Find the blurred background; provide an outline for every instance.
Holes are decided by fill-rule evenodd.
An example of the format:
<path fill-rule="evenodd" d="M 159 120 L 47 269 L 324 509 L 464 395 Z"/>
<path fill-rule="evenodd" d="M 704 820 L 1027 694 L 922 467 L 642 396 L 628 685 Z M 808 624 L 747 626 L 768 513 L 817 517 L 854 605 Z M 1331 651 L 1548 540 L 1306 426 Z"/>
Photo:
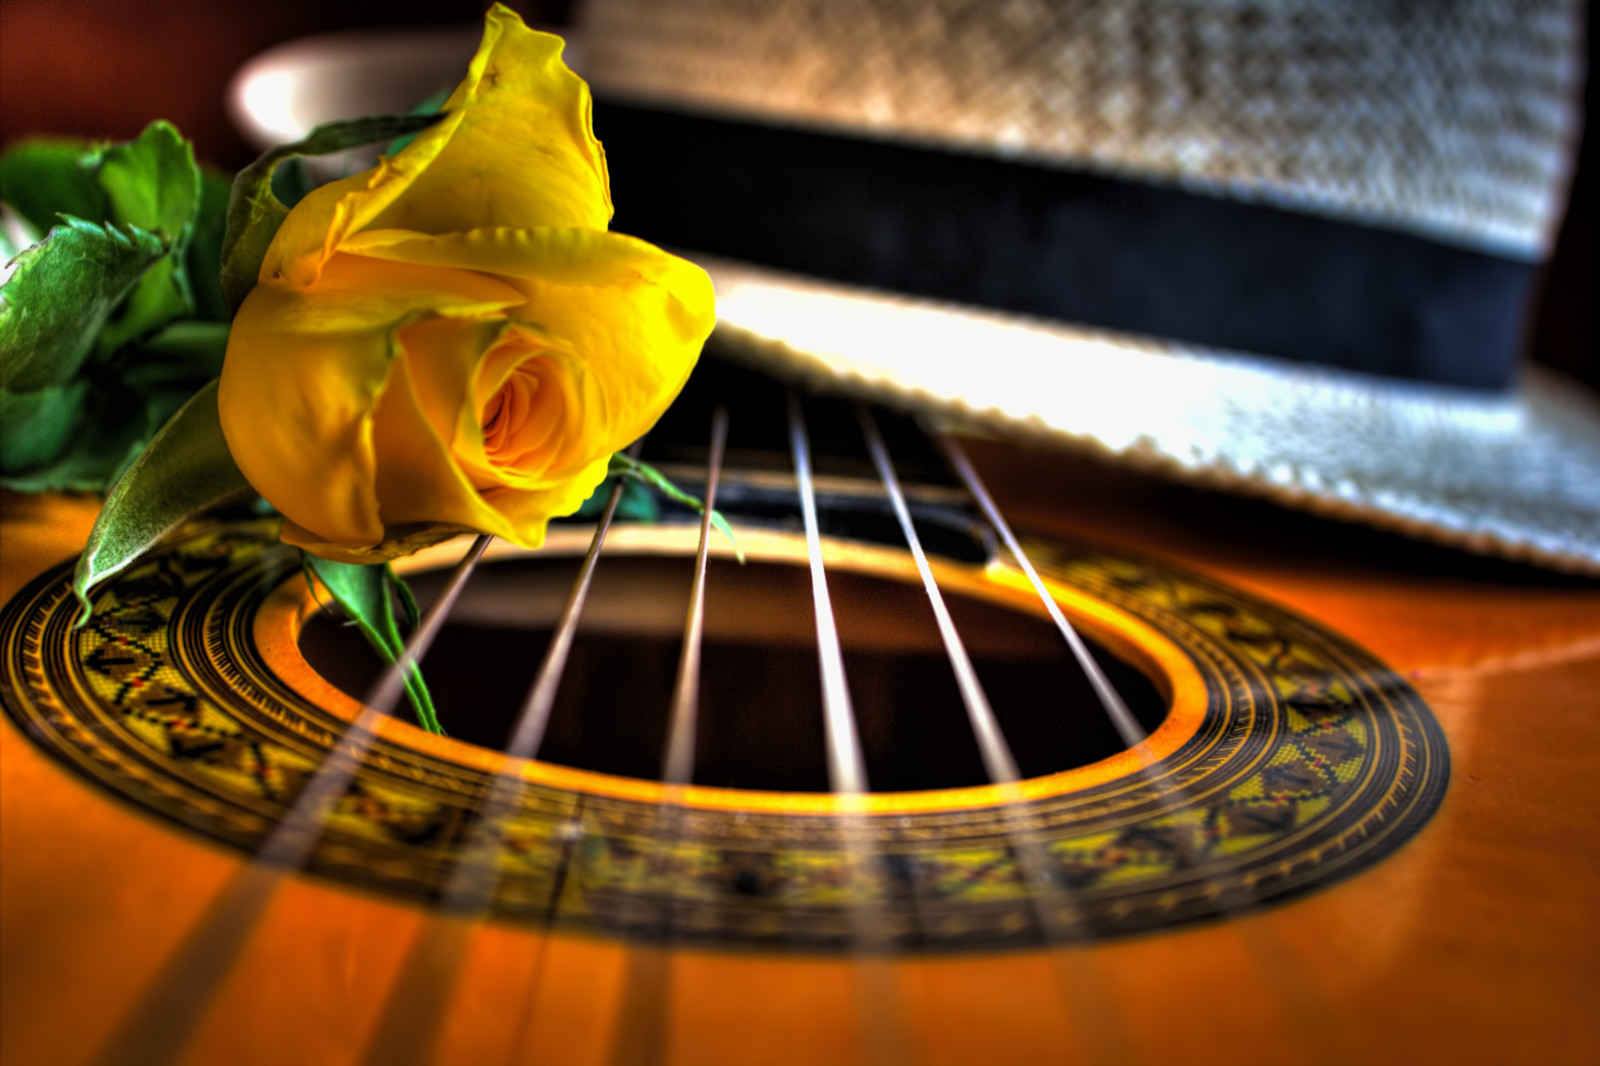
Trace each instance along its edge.
<path fill-rule="evenodd" d="M 418 0 L 283 0 L 261 5 L 195 4 L 186 0 L 7 0 L 0 10 L 0 143 L 39 133 L 112 139 L 130 138 L 154 117 L 168 118 L 193 140 L 201 159 L 232 172 L 255 155 L 231 124 L 223 105 L 228 78 L 250 57 L 278 43 L 313 34 L 376 27 L 408 27 L 474 23 L 488 4 L 465 0 L 423 3 Z M 1538 280 L 1523 327 L 1524 357 L 1552 366 L 1600 390 L 1600 361 L 1595 340 L 1595 186 L 1594 136 L 1585 135 L 1577 151 L 1569 204 L 1553 253 Z M 574 25 L 583 18 L 582 0 L 519 0 L 510 4 L 530 22 L 555 27 Z M 1593 111 L 1593 81 L 1584 88 L 1584 113 Z M 1592 23 L 1583 42 L 1583 55 L 1593 59 Z M 1434 17 L 1449 18 L 1449 4 L 1428 5 Z"/>

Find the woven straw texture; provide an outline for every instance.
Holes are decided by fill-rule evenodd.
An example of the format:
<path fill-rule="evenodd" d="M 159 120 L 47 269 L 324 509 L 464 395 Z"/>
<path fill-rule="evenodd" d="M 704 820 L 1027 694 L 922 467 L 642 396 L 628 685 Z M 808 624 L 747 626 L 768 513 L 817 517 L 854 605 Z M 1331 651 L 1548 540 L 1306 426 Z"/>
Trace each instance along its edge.
<path fill-rule="evenodd" d="M 1350 372 L 1204 350 L 853 289 L 698 256 L 718 287 L 719 337 L 727 354 L 811 388 L 869 398 L 960 427 L 1094 453 L 1124 464 L 1203 486 L 1268 498 L 1283 504 L 1456 547 L 1571 572 L 1600 575 L 1600 412 L 1570 387 L 1531 371 L 1519 391 L 1497 394 L 1377 378 Z"/>
<path fill-rule="evenodd" d="M 592 0 L 587 8 L 588 76 L 603 91 L 661 102 L 900 138 L 1056 165 L 1083 166 L 1387 226 L 1531 260 L 1546 252 L 1561 208 L 1581 65 L 1576 49 L 1580 12 L 1571 0 L 729 0 Z"/>

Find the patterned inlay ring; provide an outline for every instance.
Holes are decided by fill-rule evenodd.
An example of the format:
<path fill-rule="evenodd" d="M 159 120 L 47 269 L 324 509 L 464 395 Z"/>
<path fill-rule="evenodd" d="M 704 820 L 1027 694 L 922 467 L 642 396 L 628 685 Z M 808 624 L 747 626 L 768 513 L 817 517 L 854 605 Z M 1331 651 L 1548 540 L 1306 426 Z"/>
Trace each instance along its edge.
<path fill-rule="evenodd" d="M 1049 541 L 1029 544 L 1046 579 L 1125 611 L 1181 649 L 1204 684 L 1204 711 L 1194 733 L 1144 772 L 1045 795 L 1034 789 L 1025 803 L 837 817 L 822 812 L 688 808 L 667 821 L 652 803 L 529 781 L 502 832 L 494 916 L 596 934 L 641 939 L 670 927 L 673 941 L 829 952 L 851 946 L 854 908 L 870 898 L 886 945 L 904 951 L 1035 946 L 1047 935 L 1022 866 L 1035 854 L 1069 906 L 1050 923 L 1049 937 L 1097 938 L 1193 921 L 1284 898 L 1366 867 L 1413 835 L 1438 805 L 1449 775 L 1444 735 L 1414 691 L 1370 655 L 1306 619 L 1228 587 L 1163 564 L 1077 544 Z M 0 616 L 0 701 L 35 742 L 114 793 L 200 833 L 250 851 L 259 845 L 335 741 L 346 720 L 305 698 L 273 671 L 255 643 L 253 620 L 274 589 L 297 576 L 298 556 L 275 542 L 273 522 L 199 522 L 98 591 L 93 620 L 76 630 L 70 565 L 47 572 L 16 596 Z M 384 735 L 331 818 L 309 866 L 316 875 L 423 901 L 437 898 L 455 865 L 490 780 L 482 765 L 450 759 L 394 730 Z"/>

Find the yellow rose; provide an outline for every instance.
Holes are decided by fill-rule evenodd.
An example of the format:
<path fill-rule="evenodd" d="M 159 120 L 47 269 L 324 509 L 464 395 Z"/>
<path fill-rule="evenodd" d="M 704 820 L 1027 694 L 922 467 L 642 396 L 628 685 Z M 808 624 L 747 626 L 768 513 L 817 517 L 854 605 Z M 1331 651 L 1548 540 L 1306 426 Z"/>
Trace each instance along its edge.
<path fill-rule="evenodd" d="M 702 269 L 638 240 L 606 231 L 611 212 L 604 153 L 591 131 L 589 89 L 561 62 L 562 40 L 528 30 L 514 13 L 499 5 L 489 13 L 484 40 L 441 120 L 373 170 L 316 189 L 295 207 L 274 238 L 259 277 L 233 323 L 218 398 L 223 435 L 244 477 L 287 518 L 282 539 L 327 558 L 363 563 L 390 558 L 462 529 L 487 532 L 530 548 L 541 544 L 548 519 L 573 512 L 603 480 L 609 455 L 646 432 L 681 389 L 715 320 L 710 282 Z"/>

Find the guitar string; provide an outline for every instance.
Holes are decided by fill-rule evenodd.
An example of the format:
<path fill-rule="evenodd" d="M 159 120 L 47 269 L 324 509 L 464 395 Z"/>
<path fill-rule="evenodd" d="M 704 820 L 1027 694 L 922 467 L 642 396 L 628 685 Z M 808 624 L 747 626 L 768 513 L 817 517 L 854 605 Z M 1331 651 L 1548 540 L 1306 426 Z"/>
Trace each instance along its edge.
<path fill-rule="evenodd" d="M 846 675 L 836 618 L 827 586 L 811 465 L 810 445 L 800 398 L 792 389 L 786 396 L 792 456 L 806 540 L 819 662 L 830 788 L 842 807 L 835 819 L 852 886 L 850 920 L 856 959 L 856 981 L 862 1009 L 863 1034 L 869 1061 L 885 1065 L 910 1061 L 889 952 L 890 945 L 885 910 L 877 895 L 879 885 L 887 892 L 890 883 L 885 862 L 874 846 L 862 798 L 870 788 Z"/>
<path fill-rule="evenodd" d="M 927 433 L 959 477 L 1023 571 L 1093 688 L 1103 709 L 1128 749 L 1136 748 L 1147 739 L 1145 732 L 1090 652 L 1083 640 L 1046 589 L 1037 572 L 963 451 L 955 441 L 944 434 Z"/>
<path fill-rule="evenodd" d="M 671 708 L 669 731 L 660 773 L 665 787 L 647 836 L 658 842 L 636 861 L 633 880 L 648 872 L 640 868 L 655 857 L 670 875 L 690 819 L 683 803 L 693 777 L 704 617 L 704 601 L 712 517 L 728 431 L 727 407 L 718 406 L 713 413 L 707 472 L 694 573 Z M 669 894 L 663 894 L 654 905 L 652 943 L 627 947 L 622 989 L 608 1059 L 611 1066 L 656 1066 L 665 1061 L 670 1034 L 669 1013 L 673 973 L 669 950 L 674 918 Z"/>
<path fill-rule="evenodd" d="M 943 454 L 1016 561 L 1091 682 L 1105 712 L 1131 751 L 1144 742 L 1147 736 L 1045 586 L 1033 564 L 960 445 L 949 436 L 923 428 L 923 432 Z M 1297 979 L 1297 965 L 1270 928 L 1242 921 L 1234 926 L 1257 967 L 1269 977 L 1266 983 L 1280 1010 L 1312 1053 L 1314 1063 L 1330 1065 L 1351 1060 L 1348 1044 L 1333 1012 Z M 1185 808 L 1183 786 L 1173 786 L 1155 774 L 1148 759 L 1137 766 L 1134 773 L 1154 795 L 1157 816 Z M 1260 916 L 1261 906 L 1248 895 L 1229 903 L 1225 892 L 1217 897 L 1218 912 L 1238 920 Z M 1173 843 L 1188 870 L 1200 870 L 1205 862 L 1184 834 L 1174 834 Z"/>
<path fill-rule="evenodd" d="M 669 740 L 662 768 L 662 779 L 669 789 L 686 789 L 692 781 L 697 721 L 701 656 L 704 625 L 704 602 L 711 522 L 728 430 L 728 411 L 719 405 L 714 412 L 706 485 L 694 574 L 671 712 Z"/>
<path fill-rule="evenodd" d="M 314 848 L 328 809 L 349 786 L 374 738 L 377 719 L 391 713 L 403 691 L 404 671 L 422 657 L 490 538 L 479 537 L 452 575 L 445 591 L 425 617 L 400 659 L 388 669 L 366 702 L 366 709 L 346 733 L 254 860 L 223 899 L 218 899 L 179 949 L 159 980 L 129 1015 L 129 1020 L 142 1016 L 159 1018 L 165 1039 L 154 1039 L 145 1031 L 114 1039 L 108 1047 L 139 1047 L 136 1061 L 118 1055 L 102 1056 L 96 1060 L 108 1066 L 113 1063 L 174 1061 L 185 1047 L 208 1002 L 207 997 L 187 994 L 191 989 L 215 990 L 269 901 L 282 875 L 302 866 Z M 663 771 L 663 778 L 686 786 L 692 774 L 693 709 L 698 679 L 699 630 L 704 624 L 696 605 L 691 607 L 691 623 L 696 630 L 693 647 L 686 641 L 685 658 L 693 657 L 692 672 L 680 668 L 678 689 L 674 702 L 674 737 Z M 979 483 L 973 495 L 1023 567 L 1062 631 L 1080 662 L 1094 663 L 1052 600 L 1008 529 Z M 1016 767 L 993 719 L 992 711 L 980 711 L 974 724 L 992 778 L 996 769 L 1007 776 L 996 783 L 1017 783 Z M 951 660 L 967 700 L 975 693 L 983 710 L 988 707 L 964 649 Z M 926 581 L 932 578 L 914 533 L 897 481 L 889 489 L 899 515 Z M 849 766 L 849 743 L 839 745 L 834 740 L 838 719 L 833 713 L 828 716 L 830 772 L 838 765 Z M 700 556 L 697 560 L 696 601 L 703 597 L 704 560 L 715 471 L 708 487 L 707 515 L 702 521 Z M 1107 704 L 1102 687 L 1109 689 L 1109 683 L 1097 669 L 1086 669 L 1103 703 Z M 542 732 L 541 715 L 528 718 L 526 711 L 521 724 L 533 727 L 533 751 Z M 1125 725 L 1112 708 L 1121 702 L 1110 689 L 1115 703 L 1106 707 L 1125 742 L 1128 737 Z M 972 491 L 975 478 L 967 480 L 971 469 L 963 454 L 955 465 Z M 941 614 L 941 631 L 955 632 L 946 612 L 935 608 L 936 616 Z M 202 933 L 208 950 L 195 951 L 194 933 Z M 476 893 L 463 889 L 454 895 L 459 905 Z M 813 582 L 818 580 L 820 568 L 820 544 L 813 565 Z M 165 1008 L 145 1009 L 146 1002 L 167 1004 Z M 677 724 L 687 709 L 688 725 L 682 729 Z M 865 791 L 864 766 L 859 776 L 860 791 Z M 814 496 L 810 496 L 811 522 L 815 522 Z M 616 500 L 615 492 L 605 520 L 607 525 Z M 172 1004 L 181 999 L 187 1009 L 174 1010 Z M 862 411 L 864 431 L 871 416 Z M 869 431 L 869 442 L 877 436 L 875 425 Z M 859 763 L 859 741 L 855 741 L 856 759 Z M 936 436 L 934 441 L 942 446 L 947 442 Z M 842 687 L 842 656 L 838 681 Z M 534 705 L 534 693 L 530 693 L 529 708 Z M 808 527 L 808 555 L 812 549 Z M 840 779 L 849 782 L 848 770 Z M 834 646 L 837 650 L 837 633 L 834 629 Z M 548 705 L 542 715 L 547 722 Z M 591 545 L 591 554 L 597 551 L 597 545 Z M 547 698 L 553 699 L 553 685 Z M 847 792 L 835 784 L 835 791 Z M 824 677 L 830 668 L 824 664 Z M 843 688 L 846 701 L 849 689 Z M 150 1026 L 136 1026 L 140 1031 Z M 554 676 L 559 680 L 559 667 Z"/>
<path fill-rule="evenodd" d="M 1048 857 L 1026 821 L 1026 798 L 1020 786 L 1021 775 L 948 610 L 922 546 L 891 459 L 873 415 L 861 404 L 855 410 L 872 462 L 885 489 L 921 579 L 990 781 L 1000 791 L 999 811 L 1006 827 L 1006 836 L 1023 882 L 1029 890 L 1028 901 L 1047 944 L 1063 1006 L 1097 1061 L 1123 1063 L 1137 1061 L 1123 1022 L 1082 951 L 1071 946 L 1077 928 L 1086 927 L 1085 917 L 1072 892 L 1051 875 Z"/>
<path fill-rule="evenodd" d="M 314 850 L 331 808 L 346 792 L 376 738 L 377 724 L 393 712 L 404 690 L 406 674 L 423 658 L 492 537 L 480 534 L 454 569 L 439 597 L 425 613 L 395 662 L 385 669 L 355 718 L 250 861 L 214 898 L 152 982 L 116 1026 L 93 1060 L 96 1066 L 159 1066 L 179 1060 L 286 876 L 304 867 Z"/>
<path fill-rule="evenodd" d="M 518 768 L 523 761 L 535 757 L 541 744 L 598 560 L 623 492 L 624 479 L 616 479 L 513 730 L 512 737 L 443 894 L 438 913 L 424 916 L 422 928 L 415 934 L 396 980 L 391 985 L 363 1061 L 370 1066 L 406 1066 L 428 1062 L 447 1017 L 450 994 L 458 980 L 472 936 L 490 905 L 500 877 L 501 830 L 526 790 Z M 575 813 L 564 828 L 562 859 L 552 877 L 552 891 L 532 950 L 530 992 L 537 984 L 547 935 L 564 885 L 565 866 L 582 825 Z M 641 438 L 627 453 L 636 458 L 644 442 Z"/>
<path fill-rule="evenodd" d="M 797 394 L 790 390 L 786 396 L 791 449 L 805 532 L 818 650 L 831 791 L 843 795 L 858 795 L 869 790 L 856 722 L 846 679 L 842 652 L 824 569 L 808 439 L 801 402 Z"/>

